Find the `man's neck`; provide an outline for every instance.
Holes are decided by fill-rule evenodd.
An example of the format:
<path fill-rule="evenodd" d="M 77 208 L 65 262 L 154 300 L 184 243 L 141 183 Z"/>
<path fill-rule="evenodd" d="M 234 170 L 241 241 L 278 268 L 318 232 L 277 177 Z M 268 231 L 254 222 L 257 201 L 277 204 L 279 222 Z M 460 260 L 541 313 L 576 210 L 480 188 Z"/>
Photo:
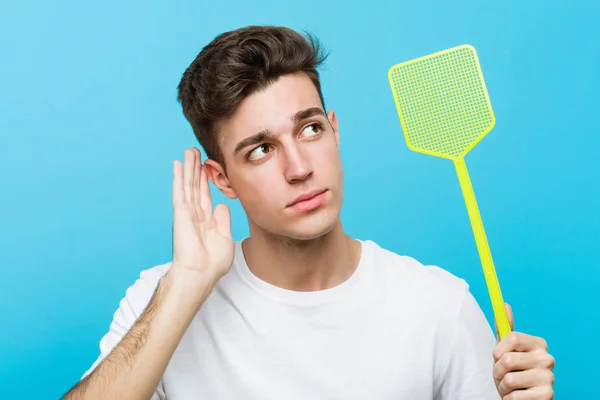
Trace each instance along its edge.
<path fill-rule="evenodd" d="M 271 284 L 285 289 L 297 291 L 311 291 L 322 290 L 339 285 L 348 279 L 357 268 L 361 252 L 361 244 L 345 234 L 340 222 L 332 231 L 321 237 L 311 240 L 296 240 L 280 237 L 274 238 L 261 232 L 251 232 L 251 236 L 242 243 L 243 253 L 250 270 L 259 278 Z"/>

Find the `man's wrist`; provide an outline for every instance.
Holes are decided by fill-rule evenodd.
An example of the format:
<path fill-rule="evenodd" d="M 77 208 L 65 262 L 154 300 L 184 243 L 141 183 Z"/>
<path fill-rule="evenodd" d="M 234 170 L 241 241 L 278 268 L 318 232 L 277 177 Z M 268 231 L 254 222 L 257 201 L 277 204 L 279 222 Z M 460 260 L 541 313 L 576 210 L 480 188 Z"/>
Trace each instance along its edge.
<path fill-rule="evenodd" d="M 217 280 L 207 275 L 202 275 L 196 272 L 190 273 L 178 269 L 171 266 L 170 270 L 164 275 L 159 284 L 157 295 L 163 300 L 174 304 L 179 308 L 191 308 L 194 313 L 202 305 L 216 283 Z"/>

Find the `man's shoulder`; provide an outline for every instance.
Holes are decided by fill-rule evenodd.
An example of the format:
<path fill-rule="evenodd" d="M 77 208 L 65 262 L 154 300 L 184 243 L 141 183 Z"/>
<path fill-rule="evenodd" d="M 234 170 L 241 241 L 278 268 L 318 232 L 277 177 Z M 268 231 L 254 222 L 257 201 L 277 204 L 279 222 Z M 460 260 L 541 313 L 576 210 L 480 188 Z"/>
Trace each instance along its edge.
<path fill-rule="evenodd" d="M 432 293 L 437 297 L 445 294 L 461 296 L 470 289 L 466 281 L 440 266 L 423 263 L 413 256 L 402 254 L 396 251 L 386 248 L 371 240 L 362 241 L 370 248 L 372 256 L 372 267 L 374 274 L 378 275 L 385 279 L 388 285 L 395 286 L 400 286 L 424 293 Z"/>

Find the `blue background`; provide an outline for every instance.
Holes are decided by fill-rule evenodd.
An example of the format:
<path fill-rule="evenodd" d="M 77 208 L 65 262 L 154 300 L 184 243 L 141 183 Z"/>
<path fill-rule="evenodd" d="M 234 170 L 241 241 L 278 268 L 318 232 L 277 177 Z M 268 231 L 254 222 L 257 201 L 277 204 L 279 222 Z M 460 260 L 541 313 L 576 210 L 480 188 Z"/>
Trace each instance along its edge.
<path fill-rule="evenodd" d="M 345 226 L 351 235 L 374 240 L 395 251 L 444 268 L 467 280 L 491 322 L 491 309 L 469 221 L 452 163 L 410 151 L 405 144 L 387 79 L 387 70 L 393 64 L 468 42 L 477 48 L 497 119 L 496 128 L 466 157 L 504 294 L 515 310 L 517 330 L 546 337 L 557 361 L 555 390 L 559 399 L 596 399 L 599 325 L 598 302 L 600 231 L 599 205 L 600 183 L 598 118 L 600 11 L 597 1 L 579 1 L 371 1 L 361 6 L 345 1 L 164 1 L 3 1 L 0 13 L 0 306 L 0 384 L 3 399 L 55 399 L 61 396 L 97 358 L 99 340 L 106 331 L 120 300 L 142 270 L 170 260 L 171 250 L 171 161 L 196 142 L 176 100 L 176 86 L 182 73 L 203 46 L 220 32 L 250 24 L 276 24 L 316 33 L 332 52 L 322 73 L 327 105 L 339 113 L 346 178 Z M 239 239 L 248 232 L 244 215 L 239 204 L 232 202 L 234 236 Z M 213 190 L 218 202 L 225 198 Z"/>

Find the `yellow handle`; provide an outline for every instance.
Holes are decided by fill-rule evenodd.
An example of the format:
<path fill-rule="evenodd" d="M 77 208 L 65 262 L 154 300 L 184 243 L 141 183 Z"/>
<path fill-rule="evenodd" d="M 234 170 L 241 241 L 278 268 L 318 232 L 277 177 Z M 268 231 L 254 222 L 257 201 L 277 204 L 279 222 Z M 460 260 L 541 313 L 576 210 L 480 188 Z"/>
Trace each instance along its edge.
<path fill-rule="evenodd" d="M 511 331 L 506 310 L 493 262 L 487 239 L 468 172 L 464 159 L 454 159 L 454 162 L 463 194 L 470 219 L 482 265 L 498 329 L 501 340 Z"/>

